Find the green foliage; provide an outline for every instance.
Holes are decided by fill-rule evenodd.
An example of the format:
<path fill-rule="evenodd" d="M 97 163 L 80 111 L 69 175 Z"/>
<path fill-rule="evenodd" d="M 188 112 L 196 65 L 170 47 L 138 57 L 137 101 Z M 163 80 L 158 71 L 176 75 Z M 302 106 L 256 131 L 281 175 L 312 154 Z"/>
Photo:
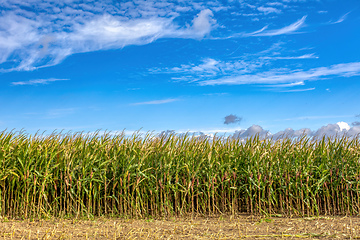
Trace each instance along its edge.
<path fill-rule="evenodd" d="M 150 134 L 127 137 L 123 134 L 98 133 L 90 134 L 77 133 L 73 134 L 54 133 L 50 135 L 39 135 L 31 136 L 23 132 L 4 132 L 0 132 L 0 216 L 29 218 L 50 216 L 63 217 L 77 216 L 90 218 L 101 215 L 121 215 L 145 217 L 197 214 L 235 213 L 244 212 L 269 216 L 277 214 L 302 216 L 325 214 L 333 215 L 358 214 L 360 210 L 359 182 L 360 172 L 360 146 L 358 138 L 312 139 L 305 136 L 301 138 L 280 140 L 252 138 L 243 141 L 238 139 L 216 137 L 212 140 L 202 137 L 172 135 L 159 137 Z"/>

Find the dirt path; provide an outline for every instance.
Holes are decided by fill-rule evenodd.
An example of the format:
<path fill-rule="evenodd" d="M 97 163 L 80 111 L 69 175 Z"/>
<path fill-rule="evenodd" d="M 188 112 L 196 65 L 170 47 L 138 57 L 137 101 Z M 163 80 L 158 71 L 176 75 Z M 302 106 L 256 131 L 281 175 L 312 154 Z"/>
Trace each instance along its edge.
<path fill-rule="evenodd" d="M 97 218 L 94 220 L 61 220 L 57 219 L 34 221 L 19 221 L 15 220 L 7 221 L 0 219 L 0 240 L 11 239 L 105 239 L 282 239 L 296 239 L 300 238 L 317 239 L 353 239 L 360 238 L 360 218 L 356 217 L 325 217 L 303 218 L 268 218 L 253 216 L 240 215 L 235 217 L 228 216 L 185 218 L 153 219 L 139 220 L 135 219 L 101 218 Z"/>

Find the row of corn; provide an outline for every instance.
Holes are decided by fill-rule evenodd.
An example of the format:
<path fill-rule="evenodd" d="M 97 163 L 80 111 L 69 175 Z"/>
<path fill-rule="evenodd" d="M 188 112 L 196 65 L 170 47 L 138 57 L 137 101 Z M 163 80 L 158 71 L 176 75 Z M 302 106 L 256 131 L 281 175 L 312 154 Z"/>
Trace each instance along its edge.
<path fill-rule="evenodd" d="M 97 216 L 101 215 L 134 216 L 167 216 L 193 214 L 216 214 L 220 213 L 235 214 L 239 213 L 296 215 L 303 216 L 324 214 L 333 215 L 355 215 L 360 213 L 360 145 L 359 138 L 312 139 L 306 136 L 298 138 L 287 138 L 280 140 L 252 138 L 245 140 L 221 137 L 210 138 L 176 134 L 157 136 L 150 134 L 135 134 L 129 137 L 123 134 L 99 133 L 86 134 L 82 133 L 54 133 L 47 135 L 30 135 L 24 132 L 4 131 L 0 133 L 0 216 L 27 218 L 49 216 Z"/>

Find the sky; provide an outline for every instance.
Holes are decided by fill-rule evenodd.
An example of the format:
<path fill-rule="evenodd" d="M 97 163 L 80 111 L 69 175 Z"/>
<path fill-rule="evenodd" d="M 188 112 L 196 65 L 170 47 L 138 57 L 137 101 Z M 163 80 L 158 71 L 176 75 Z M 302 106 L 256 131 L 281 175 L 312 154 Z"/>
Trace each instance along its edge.
<path fill-rule="evenodd" d="M 99 130 L 132 132 L 137 130 L 159 132 L 169 130 L 177 132 L 201 132 L 205 134 L 222 133 L 244 135 L 251 133 L 272 134 L 308 132 L 309 134 L 336 133 L 360 134 L 360 0 L 274 0 L 170 1 L 137 0 L 133 1 L 19 0 L 0 0 L 0 130 L 23 129 L 28 132 L 63 130 L 75 132 L 82 131 L 89 132 Z"/>

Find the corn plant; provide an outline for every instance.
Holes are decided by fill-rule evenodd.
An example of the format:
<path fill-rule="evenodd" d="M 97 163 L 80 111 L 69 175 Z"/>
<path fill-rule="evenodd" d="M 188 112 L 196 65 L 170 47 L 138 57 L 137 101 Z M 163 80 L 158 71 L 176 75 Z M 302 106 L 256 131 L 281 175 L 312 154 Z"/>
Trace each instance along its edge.
<path fill-rule="evenodd" d="M 230 137 L 197 137 L 190 134 L 159 136 L 150 133 L 142 135 L 138 133 L 128 136 L 123 133 L 116 134 L 95 132 L 91 134 L 87 133 L 59 133 L 30 135 L 25 132 L 3 131 L 0 135 L 0 216 L 27 218 L 49 216 L 98 216 L 103 215 L 140 216 L 167 216 L 197 214 L 241 213 L 260 214 L 278 214 L 303 216 L 324 214 L 333 215 L 357 215 L 360 210 L 360 144 L 358 138 L 314 139 L 306 136 L 279 140 L 261 139 L 257 136 L 243 140 Z"/>

